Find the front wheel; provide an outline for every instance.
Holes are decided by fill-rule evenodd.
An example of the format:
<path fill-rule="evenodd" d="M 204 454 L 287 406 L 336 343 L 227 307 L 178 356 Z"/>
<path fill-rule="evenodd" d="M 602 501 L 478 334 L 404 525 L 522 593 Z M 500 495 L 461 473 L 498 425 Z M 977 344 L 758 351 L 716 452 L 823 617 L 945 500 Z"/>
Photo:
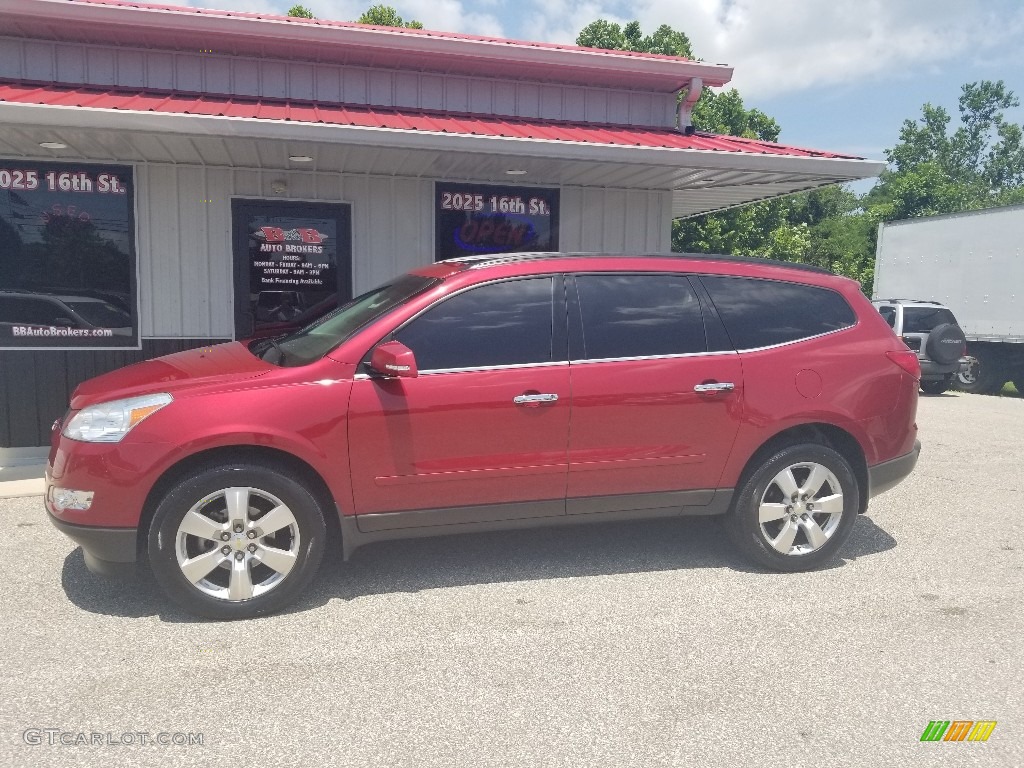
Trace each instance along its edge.
<path fill-rule="evenodd" d="M 776 571 L 793 572 L 815 569 L 835 558 L 840 548 L 851 533 L 859 508 L 860 490 L 853 472 L 845 458 L 833 449 L 818 444 L 800 444 L 781 449 L 758 466 L 741 487 L 725 525 L 731 538 L 744 555 L 760 565 Z"/>
<path fill-rule="evenodd" d="M 326 527 L 322 513 L 314 497 L 299 483 L 273 467 L 239 463 L 212 467 L 182 481 L 167 493 L 157 508 L 149 534 L 148 549 L 153 572 L 166 594 L 189 612 L 215 619 L 247 618 L 273 612 L 292 602 L 311 580 L 323 555 Z"/>

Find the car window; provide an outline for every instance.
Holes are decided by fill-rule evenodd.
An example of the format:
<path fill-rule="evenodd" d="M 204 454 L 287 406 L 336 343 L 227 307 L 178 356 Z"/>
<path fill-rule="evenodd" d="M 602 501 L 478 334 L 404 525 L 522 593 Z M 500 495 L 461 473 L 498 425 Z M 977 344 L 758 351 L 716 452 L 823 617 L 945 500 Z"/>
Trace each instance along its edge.
<path fill-rule="evenodd" d="M 250 345 L 250 351 L 266 360 L 282 366 L 302 366 L 319 359 L 363 327 L 437 284 L 438 280 L 415 275 L 405 275 L 355 298 L 301 329 L 277 341 L 261 340 Z"/>
<path fill-rule="evenodd" d="M 878 308 L 880 314 L 890 327 L 895 327 L 896 317 L 896 308 L 893 306 L 883 306 Z"/>
<path fill-rule="evenodd" d="M 66 305 L 92 325 L 102 328 L 110 328 L 131 327 L 131 316 L 122 309 L 104 301 L 81 301 L 67 300 Z"/>
<path fill-rule="evenodd" d="M 67 319 L 67 313 L 61 311 L 58 305 L 45 299 L 28 296 L 7 296 L 2 301 L 2 310 L 0 310 L 5 322 L 39 325 L 49 325 L 60 319 Z"/>
<path fill-rule="evenodd" d="M 903 333 L 928 333 L 938 325 L 947 323 L 956 324 L 956 319 L 949 309 L 942 307 L 910 307 L 904 306 Z"/>
<path fill-rule="evenodd" d="M 701 280 L 707 289 L 737 349 L 754 349 L 811 337 L 854 325 L 857 317 L 840 293 L 824 288 L 780 281 L 749 278 L 717 276 L 702 276 Z"/>
<path fill-rule="evenodd" d="M 618 274 L 614 275 L 576 275 L 576 281 L 582 319 L 584 354 L 587 359 L 624 358 L 705 352 L 708 348 L 699 300 L 688 279 L 681 275 L 657 274 Z"/>
<path fill-rule="evenodd" d="M 543 277 L 498 282 L 477 287 L 455 295 L 432 307 L 394 334 L 394 338 L 409 347 L 414 352 L 419 371 L 529 364 L 552 362 L 553 300 L 554 278 Z"/>

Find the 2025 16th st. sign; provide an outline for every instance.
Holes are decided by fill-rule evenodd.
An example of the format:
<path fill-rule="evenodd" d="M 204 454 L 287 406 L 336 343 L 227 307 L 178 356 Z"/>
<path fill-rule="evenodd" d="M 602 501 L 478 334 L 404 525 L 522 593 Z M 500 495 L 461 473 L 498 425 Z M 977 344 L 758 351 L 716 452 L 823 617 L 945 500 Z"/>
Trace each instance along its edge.
<path fill-rule="evenodd" d="M 131 167 L 72 163 L 48 163 L 0 160 L 0 348 L 138 348 L 136 265 L 134 234 L 133 174 Z"/>
<path fill-rule="evenodd" d="M 558 250 L 559 189 L 504 186 L 481 184 L 437 183 L 435 188 L 436 245 L 435 261 L 480 254 Z"/>

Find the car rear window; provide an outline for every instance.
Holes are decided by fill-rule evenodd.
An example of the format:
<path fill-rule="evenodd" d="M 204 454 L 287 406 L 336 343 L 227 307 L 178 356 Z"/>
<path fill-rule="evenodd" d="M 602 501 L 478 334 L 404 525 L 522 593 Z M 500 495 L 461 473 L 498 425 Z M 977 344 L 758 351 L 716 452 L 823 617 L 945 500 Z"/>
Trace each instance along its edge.
<path fill-rule="evenodd" d="M 812 337 L 854 325 L 857 317 L 844 298 L 837 292 L 819 287 L 773 280 L 720 276 L 701 276 L 701 280 L 711 297 L 725 325 L 735 347 L 739 350 L 765 347 Z"/>
<path fill-rule="evenodd" d="M 956 324 L 956 319 L 949 309 L 942 307 L 910 307 L 904 306 L 903 333 L 928 333 L 937 326 L 943 324 Z"/>

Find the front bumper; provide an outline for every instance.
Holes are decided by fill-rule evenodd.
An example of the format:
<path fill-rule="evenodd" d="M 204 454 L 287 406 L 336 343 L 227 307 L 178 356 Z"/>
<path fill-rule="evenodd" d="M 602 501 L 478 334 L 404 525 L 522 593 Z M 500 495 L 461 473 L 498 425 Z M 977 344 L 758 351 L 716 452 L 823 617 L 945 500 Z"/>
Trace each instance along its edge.
<path fill-rule="evenodd" d="M 137 558 L 137 528 L 112 528 L 76 525 L 59 519 L 47 512 L 51 523 L 60 531 L 82 547 L 86 566 L 91 572 L 106 575 L 119 574 L 134 564 Z"/>
<path fill-rule="evenodd" d="M 916 465 L 921 451 L 921 444 L 920 440 L 915 440 L 914 449 L 907 454 L 868 468 L 869 490 L 869 496 L 872 497 L 882 493 L 896 486 L 909 475 Z"/>

